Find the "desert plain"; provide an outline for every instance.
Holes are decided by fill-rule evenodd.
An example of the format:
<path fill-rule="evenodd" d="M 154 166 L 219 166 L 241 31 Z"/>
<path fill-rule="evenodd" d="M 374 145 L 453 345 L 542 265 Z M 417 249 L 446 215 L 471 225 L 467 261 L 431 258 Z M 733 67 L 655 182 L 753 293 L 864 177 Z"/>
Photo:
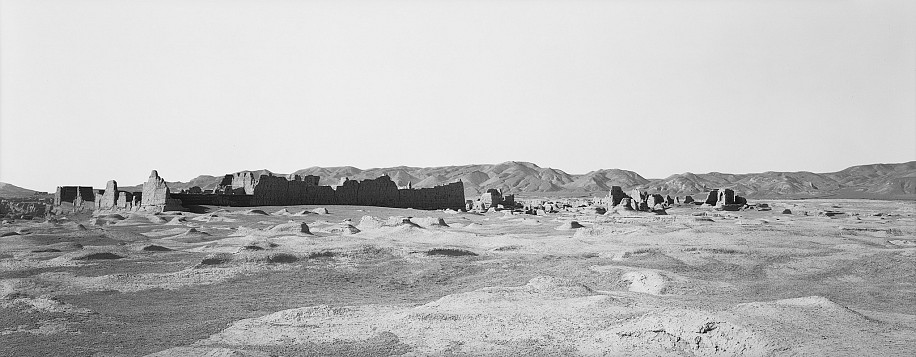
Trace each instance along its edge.
<path fill-rule="evenodd" d="M 11 221 L 0 228 L 0 356 L 297 356 L 356 355 L 379 356 L 569 356 L 630 355 L 647 356 L 916 355 L 916 205 L 915 201 L 813 200 L 753 200 L 771 206 L 772 210 L 718 211 L 706 205 L 673 205 L 665 215 L 637 212 L 598 213 L 594 207 L 571 207 L 544 216 L 507 211 L 481 213 L 356 206 L 205 207 L 199 212 L 73 214 L 43 221 Z"/>

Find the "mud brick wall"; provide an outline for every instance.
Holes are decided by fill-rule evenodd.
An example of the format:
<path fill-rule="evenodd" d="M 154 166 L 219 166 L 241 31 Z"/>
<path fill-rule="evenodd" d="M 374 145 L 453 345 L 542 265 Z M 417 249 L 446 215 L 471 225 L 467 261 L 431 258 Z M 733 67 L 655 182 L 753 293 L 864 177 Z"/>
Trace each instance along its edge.
<path fill-rule="evenodd" d="M 159 176 L 157 171 L 153 170 L 150 175 L 147 182 L 143 186 L 141 201 L 141 206 L 153 208 L 157 207 L 160 208 L 165 207 L 167 200 L 170 196 L 170 191 L 164 179 Z"/>
<path fill-rule="evenodd" d="M 399 197 L 397 206 L 393 207 L 423 209 L 444 209 L 449 208 L 457 210 L 465 208 L 464 184 L 461 181 L 431 188 L 411 189 L 406 189 L 398 190 Z"/>
<path fill-rule="evenodd" d="M 399 207 L 399 191 L 397 185 L 391 180 L 389 176 L 382 176 L 375 179 L 368 179 L 359 182 L 357 198 L 357 205 L 370 206 L 395 207 Z"/>
<path fill-rule="evenodd" d="M 117 183 L 114 179 L 107 182 L 106 187 L 104 192 L 98 201 L 99 202 L 98 207 L 101 209 L 110 209 L 115 208 L 118 204 L 119 195 Z"/>
<path fill-rule="evenodd" d="M 276 205 L 290 205 L 288 194 L 289 181 L 284 178 L 262 175 L 258 181 L 256 186 L 253 191 L 253 195 L 252 204 L 259 206 Z M 247 177 L 243 175 L 243 180 L 247 181 Z"/>
<path fill-rule="evenodd" d="M 198 205 L 228 206 L 241 207 L 252 206 L 252 201 L 253 195 L 214 194 L 171 194 L 171 198 L 179 199 L 185 207 L 189 206 Z"/>
<path fill-rule="evenodd" d="M 122 191 L 118 193 L 118 198 L 116 204 L 117 208 L 126 209 L 132 208 L 133 195 L 129 192 Z"/>
<path fill-rule="evenodd" d="M 54 198 L 54 205 L 58 206 L 64 202 L 73 203 L 77 196 L 81 197 L 83 201 L 95 201 L 95 192 L 92 187 L 70 186 L 58 186 Z"/>
<path fill-rule="evenodd" d="M 706 204 L 711 205 L 716 205 L 718 198 L 719 191 L 718 189 L 714 189 L 709 192 L 705 201 Z"/>
<path fill-rule="evenodd" d="M 459 182 L 433 188 L 413 189 L 398 189 L 396 184 L 387 176 L 362 181 L 346 180 L 338 188 L 314 185 L 318 176 L 294 177 L 286 177 L 267 175 L 262 175 L 257 179 L 250 182 L 256 182 L 250 204 L 256 206 L 285 205 L 356 205 L 411 208 L 423 209 L 464 208 L 464 184 Z M 237 177 L 244 182 L 249 182 L 245 174 Z"/>
<path fill-rule="evenodd" d="M 361 187 L 361 182 L 354 180 L 347 180 L 342 183 L 343 184 L 335 189 L 335 196 L 337 204 L 344 205 L 358 205 L 358 197 L 359 191 Z"/>

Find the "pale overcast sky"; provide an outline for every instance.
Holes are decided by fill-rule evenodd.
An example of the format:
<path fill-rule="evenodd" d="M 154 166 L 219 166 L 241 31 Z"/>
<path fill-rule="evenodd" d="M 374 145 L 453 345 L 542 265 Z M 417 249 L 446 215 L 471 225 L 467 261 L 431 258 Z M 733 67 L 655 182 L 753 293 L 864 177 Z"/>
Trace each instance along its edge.
<path fill-rule="evenodd" d="M 836 171 L 852 165 L 916 160 L 916 1 L 154 1 L 0 1 L 0 181 L 39 190 L 52 190 L 59 185 L 103 186 L 111 178 L 124 185 L 144 182 L 152 168 L 171 181 L 261 167 L 284 173 L 312 166 L 436 166 L 526 161 L 576 174 L 603 168 L 622 168 L 653 179 L 684 172 Z"/>

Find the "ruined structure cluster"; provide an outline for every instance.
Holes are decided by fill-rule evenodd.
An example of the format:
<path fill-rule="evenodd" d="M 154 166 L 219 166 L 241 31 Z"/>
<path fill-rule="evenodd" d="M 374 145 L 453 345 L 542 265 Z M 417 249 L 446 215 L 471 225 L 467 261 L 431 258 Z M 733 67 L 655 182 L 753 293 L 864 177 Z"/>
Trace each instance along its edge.
<path fill-rule="evenodd" d="M 676 203 L 681 203 L 680 198 L 673 198 L 669 195 L 663 196 L 660 194 L 650 194 L 634 188 L 629 195 L 624 192 L 620 186 L 612 186 L 606 199 L 607 210 L 620 209 L 638 211 L 651 211 L 659 213 L 663 213 L 665 209 Z M 683 203 L 699 205 L 705 204 L 729 211 L 736 211 L 744 208 L 747 204 L 747 200 L 743 197 L 737 196 L 733 190 L 727 189 L 714 189 L 710 191 L 704 201 L 697 201 L 690 195 L 685 196 Z"/>
<path fill-rule="evenodd" d="M 516 205 L 514 195 L 508 194 L 504 195 L 502 191 L 498 189 L 489 189 L 484 193 L 480 197 L 477 201 L 468 200 L 466 203 L 466 210 L 472 210 L 485 211 L 491 208 L 496 209 L 513 209 Z"/>
<path fill-rule="evenodd" d="M 95 210 L 109 210 L 150 211 L 154 212 L 176 210 L 183 210 L 180 200 L 171 197 L 169 188 L 164 179 L 159 176 L 157 171 L 153 169 L 141 192 L 120 191 L 115 180 L 108 181 L 104 190 L 96 190 L 92 187 L 78 186 L 58 186 L 54 196 L 54 210 L 59 213 L 66 213 Z"/>
<path fill-rule="evenodd" d="M 300 205 L 355 205 L 425 209 L 461 209 L 465 208 L 464 187 L 461 181 L 430 188 L 400 188 L 386 175 L 373 179 L 360 181 L 344 179 L 338 187 L 319 185 L 319 176 L 259 174 L 255 175 L 251 171 L 225 175 L 216 190 L 204 191 L 197 187 L 177 193 L 171 192 L 166 182 L 153 170 L 141 192 L 118 191 L 117 182 L 110 180 L 104 190 L 96 190 L 91 187 L 63 186 L 57 188 L 54 204 L 59 213 L 87 210 L 103 210 L 162 211 L 183 210 L 192 205 L 242 206 Z"/>
<path fill-rule="evenodd" d="M 459 181 L 445 185 L 429 188 L 400 188 L 386 175 L 373 179 L 358 181 L 344 178 L 337 187 L 319 185 L 319 176 L 313 176 L 260 174 L 256 176 L 250 172 L 242 172 L 225 175 L 217 189 L 212 193 L 185 193 L 172 195 L 188 205 L 259 206 L 284 205 L 354 205 L 425 209 L 461 209 L 465 206 L 463 182 Z"/>

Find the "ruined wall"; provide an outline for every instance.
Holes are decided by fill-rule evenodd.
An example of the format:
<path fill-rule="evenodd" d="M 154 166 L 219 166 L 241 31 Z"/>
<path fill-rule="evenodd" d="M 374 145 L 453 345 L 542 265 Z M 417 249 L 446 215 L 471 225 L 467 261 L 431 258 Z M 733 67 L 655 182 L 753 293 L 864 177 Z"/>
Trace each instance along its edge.
<path fill-rule="evenodd" d="M 112 209 L 118 206 L 118 200 L 119 198 L 117 182 L 114 180 L 109 180 L 106 185 L 105 190 L 101 197 L 98 201 L 98 209 Z"/>
<path fill-rule="evenodd" d="M 147 207 L 151 208 L 158 207 L 165 207 L 170 193 L 169 189 L 164 179 L 160 178 L 156 170 L 152 170 L 147 182 L 143 186 L 141 205 L 143 207 Z"/>
<path fill-rule="evenodd" d="M 623 198 L 629 197 L 623 191 L 621 186 L 612 186 L 608 196 L 610 197 L 610 207 L 613 207 L 619 205 Z"/>
<path fill-rule="evenodd" d="M 188 193 L 170 194 L 174 199 L 179 199 L 186 205 L 255 206 L 288 205 L 356 205 L 428 209 L 463 209 L 465 204 L 463 183 L 458 182 L 432 188 L 414 189 L 399 189 L 388 175 L 372 179 L 360 181 L 344 179 L 338 187 L 319 186 L 320 177 L 312 175 L 303 176 L 295 175 L 278 175 L 267 173 L 254 177 L 250 171 L 224 176 L 214 194 L 192 194 Z"/>
<path fill-rule="evenodd" d="M 95 193 L 92 187 L 74 186 L 58 186 L 54 198 L 54 205 L 58 206 L 63 203 L 74 203 L 79 198 L 82 202 L 89 201 L 95 202 Z"/>
<path fill-rule="evenodd" d="M 335 196 L 337 203 L 335 204 L 346 205 L 357 205 L 360 186 L 360 182 L 355 180 L 350 180 L 346 178 L 341 181 L 341 183 L 335 190 Z"/>
<path fill-rule="evenodd" d="M 714 189 L 709 192 L 705 201 L 705 204 L 715 206 L 718 200 L 719 191 L 718 189 Z"/>
<path fill-rule="evenodd" d="M 397 185 L 391 180 L 389 176 L 385 175 L 374 179 L 369 179 L 359 182 L 356 205 L 371 206 L 393 207 L 404 206 L 399 204 L 399 191 Z"/>
<path fill-rule="evenodd" d="M 141 195 L 140 193 L 135 193 L 123 191 L 118 192 L 118 198 L 115 206 L 119 209 L 133 210 L 140 207 L 140 203 L 139 199 Z"/>
<path fill-rule="evenodd" d="M 171 194 L 171 197 L 180 200 L 185 207 L 196 205 L 230 206 L 235 207 L 239 207 L 252 206 L 252 201 L 253 195 L 216 194 Z"/>
<path fill-rule="evenodd" d="M 719 190 L 716 204 L 721 205 L 735 204 L 735 192 L 731 189 L 726 188 L 726 189 Z"/>
<path fill-rule="evenodd" d="M 488 189 L 485 193 L 481 194 L 479 201 L 479 209 L 484 210 L 501 204 L 503 198 L 500 190 L 496 189 Z"/>
<path fill-rule="evenodd" d="M 251 182 L 256 182 L 249 204 L 256 206 L 281 205 L 355 205 L 428 209 L 463 209 L 465 204 L 463 183 L 459 182 L 431 188 L 415 189 L 398 189 L 397 185 L 387 176 L 361 181 L 343 179 L 340 186 L 336 187 L 315 185 L 318 176 L 291 176 L 287 177 L 268 175 L 263 175 Z M 247 180 L 243 175 L 240 179 Z"/>
<path fill-rule="evenodd" d="M 398 190 L 398 205 L 394 207 L 406 208 L 425 209 L 429 210 L 436 209 L 449 209 L 459 210 L 465 207 L 464 187 L 463 182 L 460 181 L 430 188 L 412 189 L 404 189 Z"/>

